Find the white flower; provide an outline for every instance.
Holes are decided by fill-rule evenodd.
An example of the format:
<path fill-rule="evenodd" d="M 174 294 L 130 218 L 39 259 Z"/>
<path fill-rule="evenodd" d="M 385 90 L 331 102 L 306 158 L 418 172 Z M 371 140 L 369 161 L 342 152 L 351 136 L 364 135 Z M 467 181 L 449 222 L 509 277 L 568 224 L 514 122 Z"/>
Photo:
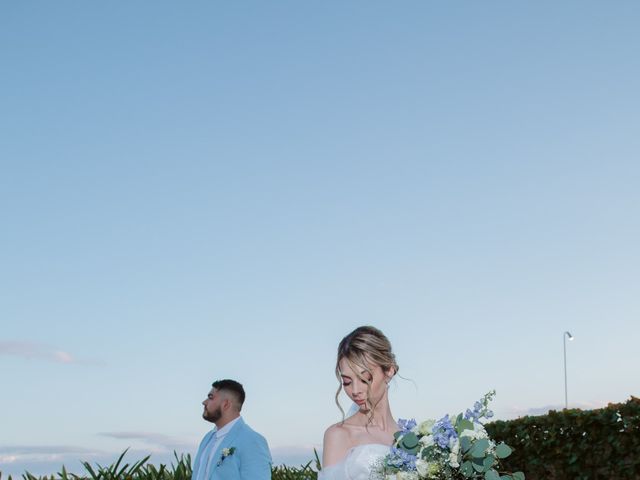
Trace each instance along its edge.
<path fill-rule="evenodd" d="M 460 447 L 459 439 L 457 438 L 451 437 L 449 441 L 449 450 L 457 455 L 459 451 Z"/>
<path fill-rule="evenodd" d="M 489 446 L 487 450 L 488 453 L 491 454 L 495 454 L 496 443 L 492 440 L 489 440 Z"/>
<path fill-rule="evenodd" d="M 419 458 L 416 462 L 416 466 L 417 472 L 421 478 L 430 478 L 438 473 L 440 469 L 440 467 L 437 462 L 429 462 Z"/>
<path fill-rule="evenodd" d="M 416 472 L 407 472 L 401 471 L 396 474 L 396 479 L 399 480 L 421 480 Z"/>
<path fill-rule="evenodd" d="M 477 438 L 488 438 L 488 434 L 485 429 L 483 425 L 479 423 L 474 423 L 474 431 L 480 436 Z"/>
<path fill-rule="evenodd" d="M 464 429 L 460 434 L 460 437 L 467 437 L 471 439 L 475 439 L 477 438 L 475 430 Z"/>
<path fill-rule="evenodd" d="M 416 468 L 419 475 L 423 477 L 427 477 L 429 469 L 428 468 L 428 464 L 425 460 L 419 459 L 416 462 Z"/>
<path fill-rule="evenodd" d="M 228 448 L 223 448 L 221 457 L 217 464 L 218 467 L 221 466 L 222 462 L 228 457 L 234 454 L 234 453 L 236 449 L 235 447 L 232 447 Z"/>
<path fill-rule="evenodd" d="M 454 468 L 456 468 L 460 466 L 459 462 L 458 461 L 458 457 L 457 453 L 453 453 L 453 452 L 449 454 L 449 465 Z"/>
<path fill-rule="evenodd" d="M 471 439 L 477 439 L 488 438 L 488 434 L 482 425 L 478 423 L 474 423 L 474 430 L 467 429 L 463 431 L 460 435 L 462 437 L 468 437 Z"/>
<path fill-rule="evenodd" d="M 467 429 L 463 431 L 460 435 L 462 437 L 468 437 L 471 439 L 477 439 L 488 438 L 488 435 L 486 431 L 483 426 L 477 423 L 474 423 L 474 430 Z"/>
<path fill-rule="evenodd" d="M 421 437 L 419 441 L 424 447 L 428 447 L 434 444 L 434 440 L 432 435 L 426 435 L 422 437 Z"/>
<path fill-rule="evenodd" d="M 434 420 L 426 420 L 417 425 L 419 435 L 424 435 L 431 434 L 433 426 L 434 426 L 435 422 Z"/>

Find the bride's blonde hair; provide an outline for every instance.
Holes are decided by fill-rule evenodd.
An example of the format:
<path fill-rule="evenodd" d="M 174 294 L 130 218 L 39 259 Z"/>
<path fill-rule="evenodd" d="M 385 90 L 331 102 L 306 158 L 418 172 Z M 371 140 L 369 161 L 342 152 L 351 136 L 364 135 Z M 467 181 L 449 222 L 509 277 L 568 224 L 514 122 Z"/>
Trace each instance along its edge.
<path fill-rule="evenodd" d="M 398 372 L 399 368 L 389 340 L 380 330 L 372 326 L 362 326 L 357 328 L 342 339 L 338 347 L 335 374 L 340 383 L 335 396 L 335 401 L 343 416 L 343 422 L 345 413 L 339 402 L 339 395 L 343 387 L 339 364 L 344 358 L 361 381 L 367 384 L 367 404 L 370 408 L 369 423 L 371 423 L 375 406 L 370 403 L 371 384 L 369 380 L 359 372 L 365 372 L 372 376 L 371 365 L 380 366 L 385 374 L 392 370 L 392 376 Z"/>

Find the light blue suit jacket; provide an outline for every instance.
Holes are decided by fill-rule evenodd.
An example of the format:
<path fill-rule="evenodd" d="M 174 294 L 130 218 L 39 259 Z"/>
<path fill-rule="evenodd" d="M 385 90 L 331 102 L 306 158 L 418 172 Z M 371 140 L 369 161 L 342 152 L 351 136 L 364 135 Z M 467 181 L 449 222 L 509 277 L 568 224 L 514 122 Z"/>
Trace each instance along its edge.
<path fill-rule="evenodd" d="M 217 449 L 212 456 L 209 473 L 207 480 L 271 480 L 271 466 L 272 460 L 268 445 L 264 437 L 250 428 L 240 417 L 226 435 Z M 200 466 L 200 459 L 207 444 L 214 433 L 215 429 L 205 435 L 200 445 L 193 464 L 194 468 L 192 479 L 197 480 Z M 235 447 L 234 453 L 223 459 L 222 454 L 223 449 Z"/>

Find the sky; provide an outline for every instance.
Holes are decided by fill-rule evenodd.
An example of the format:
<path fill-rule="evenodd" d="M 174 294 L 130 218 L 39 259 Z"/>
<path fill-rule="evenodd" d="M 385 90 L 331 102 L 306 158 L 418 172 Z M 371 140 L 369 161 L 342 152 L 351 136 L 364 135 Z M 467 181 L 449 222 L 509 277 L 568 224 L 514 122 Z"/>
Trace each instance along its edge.
<path fill-rule="evenodd" d="M 389 392 L 395 417 L 435 418 L 465 409 L 486 392 L 496 388 L 495 417 L 507 419 L 564 407 L 563 334 L 569 330 L 576 339 L 566 344 L 569 406 L 588 409 L 639 396 L 640 280 L 640 54 L 640 3 L 633 1 L 442 2 L 430 1 L 212 1 L 42 2 L 13 0 L 0 3 L 0 473 L 82 471 L 81 461 L 110 464 L 127 448 L 130 462 L 151 454 L 151 463 L 170 462 L 174 451 L 193 454 L 210 425 L 201 418 L 201 403 L 215 379 L 235 378 L 245 385 L 244 419 L 267 438 L 276 464 L 300 465 L 312 459 L 326 428 L 342 418 L 333 400 L 338 384 L 333 372 L 338 341 L 355 327 L 370 324 L 382 329 L 392 343 L 401 369 Z"/>

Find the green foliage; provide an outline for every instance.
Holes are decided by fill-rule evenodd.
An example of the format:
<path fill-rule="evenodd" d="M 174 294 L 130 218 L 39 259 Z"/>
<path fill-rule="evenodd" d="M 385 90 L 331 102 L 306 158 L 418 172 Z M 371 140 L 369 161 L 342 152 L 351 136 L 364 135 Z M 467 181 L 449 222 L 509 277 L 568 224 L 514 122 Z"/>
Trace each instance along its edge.
<path fill-rule="evenodd" d="M 514 448 L 513 454 L 500 462 L 506 470 L 524 470 L 528 479 L 563 480 L 640 480 L 640 398 L 631 397 L 626 403 L 609 405 L 605 408 L 587 411 L 576 409 L 552 411 L 543 416 L 529 416 L 510 421 L 498 421 L 487 424 L 485 428 L 493 439 L 505 442 Z M 524 480 L 520 471 L 510 475 L 515 480 Z"/>
<path fill-rule="evenodd" d="M 461 471 L 464 477 L 470 477 L 478 470 L 483 471 L 486 480 L 525 480 L 522 469 L 530 480 L 640 480 L 640 398 L 631 397 L 626 403 L 612 404 L 600 410 L 583 411 L 576 409 L 550 412 L 546 416 L 525 417 L 510 421 L 497 421 L 484 425 L 489 435 L 499 443 L 496 449 L 496 455 L 500 460 L 500 476 L 494 475 L 493 457 L 480 455 L 482 448 L 475 449 L 461 441 L 461 449 L 465 453 Z M 86 472 L 82 475 L 67 472 L 65 466 L 55 475 L 37 477 L 26 471 L 22 476 L 22 480 L 192 480 L 191 456 L 174 454 L 176 461 L 169 466 L 148 464 L 149 456 L 132 464 L 123 462 L 126 451 L 112 465 L 105 467 L 82 462 Z M 316 480 L 321 465 L 316 451 L 314 460 L 300 467 L 274 466 L 272 472 L 272 480 Z M 502 441 L 513 447 L 513 451 L 508 451 L 500 446 Z M 502 470 L 516 472 L 506 474 Z M 13 480 L 10 475 L 7 480 Z"/>
<path fill-rule="evenodd" d="M 498 473 L 494 470 L 490 470 L 486 472 L 484 477 L 485 479 L 486 480 L 499 480 L 500 477 Z"/>
<path fill-rule="evenodd" d="M 317 472 L 313 470 L 310 466 L 312 462 L 309 463 L 299 468 L 288 467 L 284 465 L 272 467 L 272 480 L 317 480 Z"/>
<path fill-rule="evenodd" d="M 489 441 L 486 439 L 480 439 L 474 444 L 469 453 L 474 458 L 484 458 L 487 450 L 489 446 Z"/>
<path fill-rule="evenodd" d="M 112 465 L 104 467 L 98 464 L 93 466 L 87 462 L 81 462 L 85 470 L 84 474 L 80 475 L 68 472 L 63 465 L 61 471 L 56 475 L 38 477 L 26 471 L 22 476 L 23 480 L 191 480 L 192 472 L 190 455 L 179 455 L 174 452 L 176 462 L 169 467 L 163 464 L 157 466 L 147 463 L 150 455 L 132 464 L 124 463 L 124 458 L 127 451 L 126 449 Z M 272 480 L 317 480 L 317 471 L 312 468 L 312 462 L 318 471 L 320 467 L 320 461 L 317 453 L 314 449 L 315 459 L 300 467 L 276 466 L 272 467 Z M 10 475 L 7 480 L 13 480 Z M 0 480 L 2 480 L 2 475 L 0 471 Z"/>
<path fill-rule="evenodd" d="M 471 477 L 473 473 L 473 469 L 472 462 L 470 461 L 464 461 L 460 467 L 460 471 L 465 478 L 467 478 Z"/>
<path fill-rule="evenodd" d="M 419 440 L 415 433 L 409 432 L 401 437 L 400 441 L 398 443 L 398 447 L 413 455 L 417 455 L 419 448 Z"/>
<path fill-rule="evenodd" d="M 507 445 L 503 443 L 501 443 L 496 446 L 496 456 L 501 459 L 503 459 L 511 455 L 512 451 L 512 449 Z"/>
<path fill-rule="evenodd" d="M 474 431 L 474 426 L 472 422 L 463 418 L 462 419 L 462 415 L 459 415 L 456 421 L 455 428 L 455 429 L 459 436 L 463 431 L 468 430 Z"/>
<path fill-rule="evenodd" d="M 87 462 L 81 462 L 86 473 L 82 475 L 67 472 L 65 466 L 61 466 L 61 471 L 54 475 L 38 477 L 28 472 L 22 475 L 23 480 L 190 480 L 192 475 L 190 455 L 179 455 L 174 452 L 176 463 L 169 468 L 162 464 L 158 466 L 146 463 L 151 456 L 147 456 L 131 465 L 122 461 L 128 450 L 127 448 L 112 465 L 105 467 L 98 464 L 93 466 Z M 10 475 L 7 480 L 12 480 Z"/>
<path fill-rule="evenodd" d="M 460 446 L 463 453 L 464 454 L 468 453 L 471 448 L 472 444 L 471 439 L 468 437 L 460 437 Z"/>
<path fill-rule="evenodd" d="M 274 466 L 272 469 L 272 480 L 317 480 L 317 471 L 321 470 L 321 463 L 317 452 L 314 448 L 314 460 L 299 468 L 295 468 L 284 466 Z M 316 471 L 311 468 L 311 463 L 315 463 Z"/>

